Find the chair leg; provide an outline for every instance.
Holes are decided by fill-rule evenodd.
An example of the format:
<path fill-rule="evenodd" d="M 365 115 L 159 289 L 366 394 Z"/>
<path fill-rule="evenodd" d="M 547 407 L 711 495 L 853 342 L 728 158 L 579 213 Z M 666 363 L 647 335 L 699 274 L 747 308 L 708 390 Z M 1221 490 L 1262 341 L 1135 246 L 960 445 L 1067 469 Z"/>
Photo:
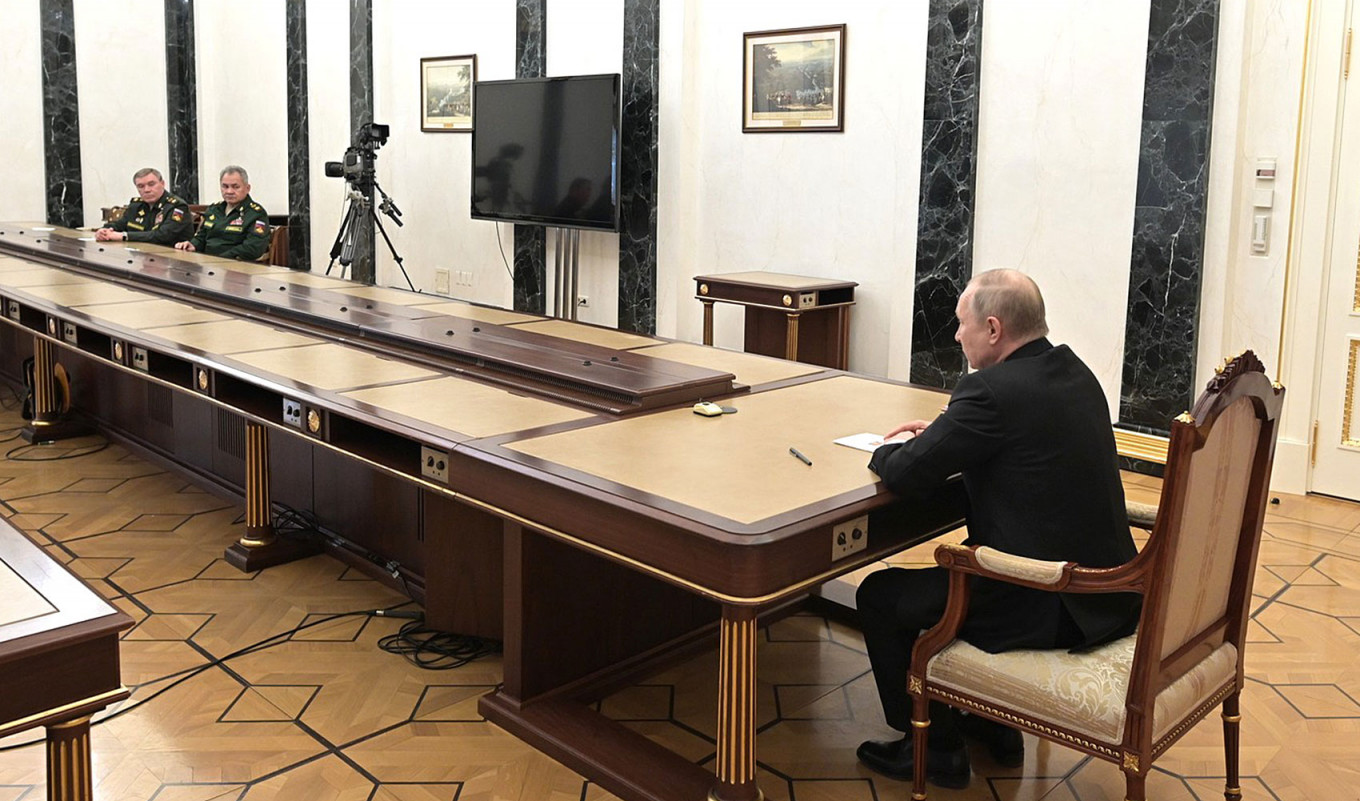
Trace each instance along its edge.
<path fill-rule="evenodd" d="M 929 725 L 929 703 L 924 693 L 919 693 L 914 696 L 912 728 L 914 759 L 913 789 L 911 797 L 914 801 L 924 801 L 926 796 L 927 753 Z"/>
<path fill-rule="evenodd" d="M 1222 710 L 1225 756 L 1225 798 L 1229 801 L 1239 801 L 1242 795 L 1240 786 L 1239 767 L 1240 727 L 1239 692 L 1234 692 L 1224 700 Z"/>
<path fill-rule="evenodd" d="M 1133 769 L 1124 768 L 1126 783 L 1125 801 L 1146 801 L 1145 787 L 1146 775 Z"/>

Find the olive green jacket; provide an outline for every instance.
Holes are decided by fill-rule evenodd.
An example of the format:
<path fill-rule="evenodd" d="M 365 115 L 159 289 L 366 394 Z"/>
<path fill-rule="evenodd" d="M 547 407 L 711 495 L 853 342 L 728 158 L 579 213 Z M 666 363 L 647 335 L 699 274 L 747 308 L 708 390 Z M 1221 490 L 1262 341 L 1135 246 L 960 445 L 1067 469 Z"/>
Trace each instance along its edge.
<path fill-rule="evenodd" d="M 167 191 L 154 203 L 147 203 L 136 197 L 129 202 L 121 219 L 111 223 L 109 227 L 124 234 L 127 241 L 171 245 L 189 239 L 193 234 L 193 218 L 187 202 Z"/>
<path fill-rule="evenodd" d="M 212 255 L 251 261 L 258 260 L 268 249 L 270 242 L 270 227 L 266 210 L 248 196 L 228 215 L 225 200 L 209 206 L 204 211 L 203 224 L 190 241 L 196 251 Z"/>

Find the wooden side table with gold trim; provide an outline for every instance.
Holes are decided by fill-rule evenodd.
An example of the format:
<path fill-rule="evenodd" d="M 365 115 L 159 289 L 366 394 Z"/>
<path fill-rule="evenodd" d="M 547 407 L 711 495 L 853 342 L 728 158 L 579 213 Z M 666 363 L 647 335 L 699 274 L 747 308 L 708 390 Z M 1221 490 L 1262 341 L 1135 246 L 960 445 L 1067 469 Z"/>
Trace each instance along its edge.
<path fill-rule="evenodd" d="M 713 345 L 713 307 L 716 302 L 735 303 L 745 308 L 745 351 L 846 370 L 848 365 L 850 308 L 854 303 L 855 282 L 762 271 L 696 276 L 696 296 L 704 305 L 703 345 Z"/>
<path fill-rule="evenodd" d="M 120 679 L 119 633 L 133 626 L 132 618 L 106 601 L 12 526 L 0 521 L 0 621 L 0 738 L 41 725 L 47 729 L 48 775 L 48 798 L 60 801 L 87 801 L 93 797 L 90 751 L 90 717 L 96 712 L 129 696 Z"/>

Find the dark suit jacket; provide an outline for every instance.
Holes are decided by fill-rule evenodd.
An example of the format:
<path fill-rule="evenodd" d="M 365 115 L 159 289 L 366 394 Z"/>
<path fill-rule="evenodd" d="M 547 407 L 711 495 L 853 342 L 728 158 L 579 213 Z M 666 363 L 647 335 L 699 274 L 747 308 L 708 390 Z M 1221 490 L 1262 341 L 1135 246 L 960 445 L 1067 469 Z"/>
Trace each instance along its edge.
<path fill-rule="evenodd" d="M 963 377 L 953 392 L 947 409 L 913 441 L 879 447 L 869 465 L 894 493 L 921 497 L 961 472 L 969 498 L 968 545 L 988 545 L 1013 554 L 1045 560 L 1073 561 L 1089 567 L 1112 567 L 1130 560 L 1136 553 L 1128 525 L 1108 407 L 1102 389 L 1093 374 L 1067 346 L 1054 347 L 1044 338 L 1022 346 L 1002 362 Z M 1063 604 L 1084 635 L 1083 645 L 1094 645 L 1132 632 L 1140 600 L 1137 595 L 1062 594 Z M 973 644 L 996 652 L 1007 648 L 1004 619 L 979 628 L 989 632 Z M 1025 588 L 989 586 L 986 590 L 1009 596 L 1013 604 L 1025 604 Z M 1008 603 L 987 604 L 987 614 L 1009 616 Z"/>

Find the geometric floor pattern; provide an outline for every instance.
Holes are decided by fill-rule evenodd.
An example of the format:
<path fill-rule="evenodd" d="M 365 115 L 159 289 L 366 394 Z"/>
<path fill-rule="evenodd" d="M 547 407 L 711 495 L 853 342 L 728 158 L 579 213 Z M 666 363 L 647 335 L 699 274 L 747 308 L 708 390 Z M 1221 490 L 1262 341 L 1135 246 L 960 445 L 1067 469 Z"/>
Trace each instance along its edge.
<path fill-rule="evenodd" d="M 480 717 L 476 700 L 500 682 L 502 664 L 493 656 L 450 671 L 424 671 L 374 645 L 403 621 L 353 613 L 402 604 L 405 598 L 324 555 L 246 575 L 222 562 L 223 549 L 243 533 L 243 508 L 96 436 L 38 448 L 10 438 L 22 423 L 14 409 L 0 411 L 0 512 L 137 621 L 122 642 L 123 681 L 134 693 L 92 730 L 95 797 L 104 801 L 439 801 L 599 801 L 614 797 Z M 1241 785 L 1246 799 L 1360 799 L 1360 505 L 1320 498 L 1282 495 L 1270 509 L 1261 551 L 1242 711 Z M 764 628 L 759 641 L 758 781 L 773 801 L 883 801 L 910 797 L 907 784 L 869 774 L 853 757 L 859 741 L 892 737 L 880 713 L 861 639 L 853 627 L 805 613 Z M 716 657 L 705 654 L 603 700 L 600 710 L 701 764 L 713 764 Z M 973 782 L 963 791 L 931 789 L 931 799 L 1098 801 L 1123 798 L 1123 775 L 1112 765 L 1028 738 L 1025 765 L 1006 770 L 975 749 Z M 1162 757 L 1148 783 L 1148 796 L 1161 801 L 1223 798 L 1222 728 L 1214 714 Z M 0 801 L 35 801 L 45 797 L 44 752 L 36 732 L 0 739 Z M 1155 503 L 1157 479 L 1127 474 L 1129 497 Z M 272 645 L 191 674 L 234 651 L 305 625 Z M 928 564 L 932 549 L 923 546 L 892 558 L 896 565 Z M 877 565 L 847 578 L 852 585 Z"/>

